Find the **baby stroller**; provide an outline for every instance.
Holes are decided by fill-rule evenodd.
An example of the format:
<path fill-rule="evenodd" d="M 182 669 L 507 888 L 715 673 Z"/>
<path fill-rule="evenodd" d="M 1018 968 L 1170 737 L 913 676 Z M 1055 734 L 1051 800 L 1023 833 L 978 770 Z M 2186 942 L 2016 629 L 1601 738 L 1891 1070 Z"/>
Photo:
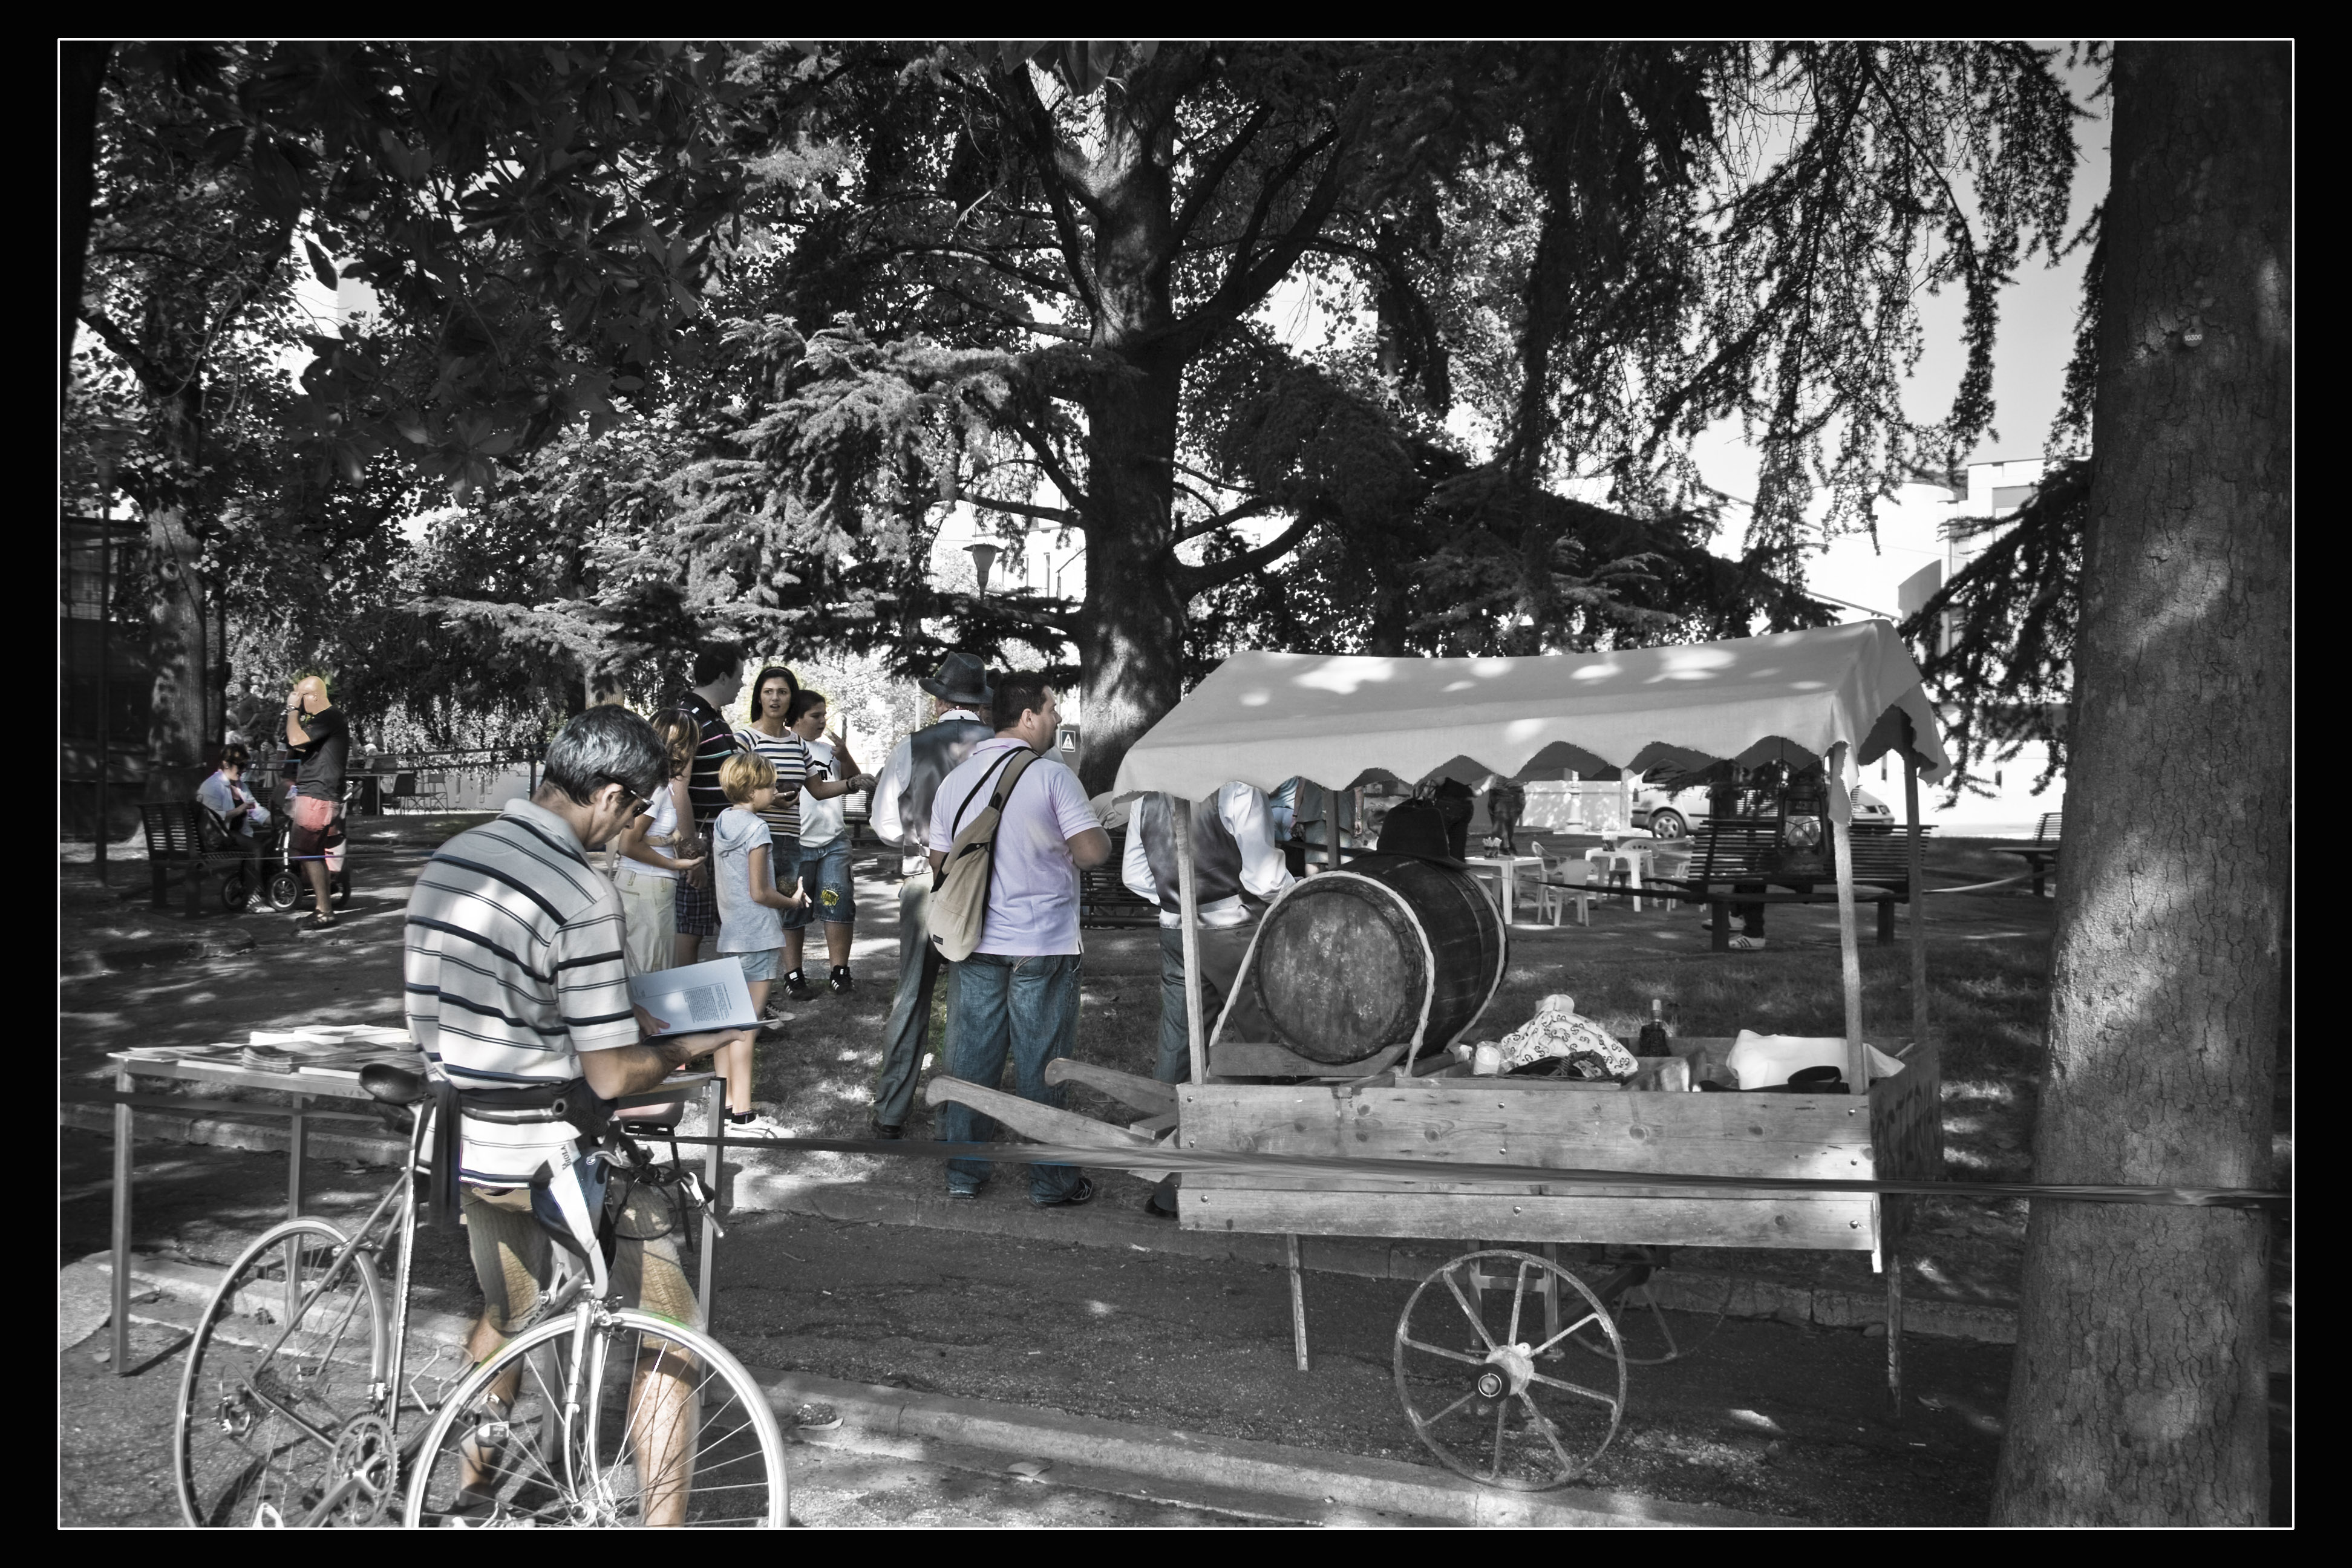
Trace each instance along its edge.
<path fill-rule="evenodd" d="M 257 908 L 263 901 L 278 912 L 291 912 L 309 893 L 309 881 L 291 849 L 290 802 L 282 788 L 271 806 L 269 822 L 254 832 L 258 854 L 239 874 L 225 879 L 222 896 L 225 904 L 234 912 Z M 350 908 L 352 882 L 346 843 L 340 828 L 329 850 L 331 900 L 337 910 Z"/>

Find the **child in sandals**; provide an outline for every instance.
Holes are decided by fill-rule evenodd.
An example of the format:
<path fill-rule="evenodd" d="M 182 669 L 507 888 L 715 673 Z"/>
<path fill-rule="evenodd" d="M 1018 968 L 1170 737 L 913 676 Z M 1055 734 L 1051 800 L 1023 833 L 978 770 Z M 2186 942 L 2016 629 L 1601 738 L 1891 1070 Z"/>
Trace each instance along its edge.
<path fill-rule="evenodd" d="M 777 973 L 784 938 L 779 911 L 804 907 L 809 900 L 797 878 L 791 892 L 780 891 L 773 883 L 772 831 L 760 813 L 772 802 L 778 781 L 773 764 L 756 753 L 740 752 L 727 759 L 719 770 L 719 784 L 730 805 L 717 818 L 712 828 L 713 881 L 720 919 L 719 952 L 737 957 L 743 969 L 755 1016 L 763 1007 L 770 986 Z M 745 1131 L 773 1134 L 781 1130 L 755 1115 L 751 1100 L 753 1048 L 757 1026 L 739 1032 L 713 1054 L 714 1066 L 726 1080 L 730 1126 Z"/>

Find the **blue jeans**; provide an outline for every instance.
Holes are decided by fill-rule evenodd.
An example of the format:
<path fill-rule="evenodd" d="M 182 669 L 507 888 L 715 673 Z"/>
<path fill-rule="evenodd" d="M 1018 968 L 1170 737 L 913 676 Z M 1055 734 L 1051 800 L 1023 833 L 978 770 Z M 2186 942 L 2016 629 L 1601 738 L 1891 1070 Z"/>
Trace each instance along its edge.
<path fill-rule="evenodd" d="M 814 920 L 824 924 L 851 924 L 855 918 L 855 895 L 850 868 L 850 845 L 846 837 L 814 848 L 803 844 L 800 852 L 800 873 L 805 881 Z"/>
<path fill-rule="evenodd" d="M 1080 954 L 1017 956 L 975 953 L 959 965 L 948 1044 L 950 1072 L 959 1079 L 997 1088 L 1010 1050 L 1020 1097 L 1059 1109 L 1066 1101 L 1064 1088 L 1045 1083 L 1046 1063 L 1074 1054 L 1079 1004 Z M 992 1120 L 958 1103 L 941 1106 L 937 1134 L 943 1142 L 992 1142 L 999 1129 Z M 1032 1201 L 1052 1204 L 1069 1194 L 1081 1176 L 1076 1168 L 1058 1163 L 1029 1166 Z M 991 1173 L 988 1161 L 950 1161 L 947 1179 L 950 1190 L 976 1192 Z"/>

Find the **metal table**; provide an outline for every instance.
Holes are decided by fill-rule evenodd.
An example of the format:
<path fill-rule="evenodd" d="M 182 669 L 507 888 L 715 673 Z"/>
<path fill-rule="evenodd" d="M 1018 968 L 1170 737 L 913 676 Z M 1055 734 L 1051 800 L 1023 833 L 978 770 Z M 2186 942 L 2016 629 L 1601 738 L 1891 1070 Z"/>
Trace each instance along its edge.
<path fill-rule="evenodd" d="M 310 1108 L 314 1100 L 341 1100 L 373 1106 L 378 1103 L 354 1077 L 326 1073 L 259 1071 L 231 1061 L 190 1058 L 158 1059 L 119 1051 L 107 1058 L 115 1067 L 115 1087 L 122 1097 L 135 1093 L 134 1079 L 143 1077 L 200 1083 L 221 1089 L 258 1089 L 292 1096 L 289 1105 L 240 1102 L 239 1109 L 264 1115 L 284 1115 L 290 1121 L 286 1217 L 295 1218 L 302 1213 L 304 1159 L 309 1121 L 318 1119 L 382 1124 L 373 1112 L 319 1110 Z M 120 1099 L 114 1108 L 114 1158 L 111 1221 L 111 1365 L 118 1377 L 130 1374 L 130 1246 L 134 1153 L 132 1105 Z M 691 1074 L 680 1089 L 700 1088 L 707 1127 L 719 1127 L 725 1081 L 715 1075 Z M 708 1302 L 711 1288 L 715 1236 L 711 1216 L 706 1213 L 700 1254 L 699 1298 Z M 715 1194 L 720 1184 L 719 1147 L 713 1143 L 706 1158 L 706 1178 Z M 656 1089 L 625 1098 L 625 1105 L 663 1098 L 660 1085 Z"/>

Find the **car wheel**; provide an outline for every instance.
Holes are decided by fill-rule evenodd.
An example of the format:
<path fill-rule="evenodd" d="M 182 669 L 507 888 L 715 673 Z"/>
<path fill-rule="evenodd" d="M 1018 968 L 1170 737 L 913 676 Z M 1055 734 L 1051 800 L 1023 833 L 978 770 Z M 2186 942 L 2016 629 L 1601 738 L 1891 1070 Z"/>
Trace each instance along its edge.
<path fill-rule="evenodd" d="M 1672 810 L 1661 809 L 1651 813 L 1649 830 L 1654 838 L 1680 838 L 1687 836 L 1687 824 L 1680 814 Z"/>

